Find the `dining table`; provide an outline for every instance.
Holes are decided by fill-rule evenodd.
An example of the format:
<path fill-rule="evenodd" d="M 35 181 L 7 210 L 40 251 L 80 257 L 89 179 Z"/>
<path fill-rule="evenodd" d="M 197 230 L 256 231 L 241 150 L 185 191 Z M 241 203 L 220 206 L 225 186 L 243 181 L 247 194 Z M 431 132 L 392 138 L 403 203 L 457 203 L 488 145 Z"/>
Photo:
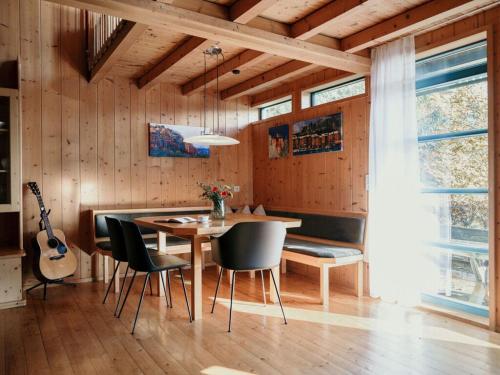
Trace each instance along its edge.
<path fill-rule="evenodd" d="M 169 219 L 179 217 L 179 215 L 171 216 L 164 216 L 142 217 L 134 219 L 135 223 L 141 227 L 152 229 L 157 232 L 157 245 L 159 251 L 168 253 L 166 246 L 166 236 L 171 235 L 188 239 L 191 243 L 191 250 L 190 254 L 191 258 L 190 266 L 191 286 L 191 306 L 192 316 L 194 320 L 198 320 L 202 319 L 202 305 L 203 301 L 202 292 L 202 244 L 210 240 L 210 236 L 224 233 L 236 224 L 244 222 L 278 221 L 283 223 L 286 228 L 295 228 L 301 226 L 301 220 L 295 218 L 233 213 L 235 214 L 228 214 L 224 220 L 212 219 L 207 222 L 176 223 L 172 222 L 167 222 Z M 153 278 L 155 294 L 161 296 L 164 292 L 162 291 L 159 277 Z M 278 300 L 270 279 L 270 301 L 276 303 Z M 272 270 L 275 279 L 279 290 L 279 265 Z"/>

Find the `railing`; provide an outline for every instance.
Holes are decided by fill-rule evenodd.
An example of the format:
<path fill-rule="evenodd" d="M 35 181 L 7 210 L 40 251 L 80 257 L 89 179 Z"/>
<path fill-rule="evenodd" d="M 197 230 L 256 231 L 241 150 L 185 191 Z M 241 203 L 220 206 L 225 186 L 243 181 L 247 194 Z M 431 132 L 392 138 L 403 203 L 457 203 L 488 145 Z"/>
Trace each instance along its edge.
<path fill-rule="evenodd" d="M 126 22 L 127 21 L 117 17 L 91 12 L 86 12 L 87 35 L 88 57 L 88 68 L 90 72 L 110 45 L 112 41 Z"/>

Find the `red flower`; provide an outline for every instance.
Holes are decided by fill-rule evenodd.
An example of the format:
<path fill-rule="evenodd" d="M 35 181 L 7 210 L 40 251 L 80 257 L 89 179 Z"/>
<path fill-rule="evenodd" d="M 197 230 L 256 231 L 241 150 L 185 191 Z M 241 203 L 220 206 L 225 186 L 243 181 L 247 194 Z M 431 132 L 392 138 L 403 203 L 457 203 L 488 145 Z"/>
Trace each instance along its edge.
<path fill-rule="evenodd" d="M 221 195 L 224 197 L 228 196 L 227 195 L 227 192 L 226 191 L 222 191 Z"/>
<path fill-rule="evenodd" d="M 218 188 L 214 186 L 212 189 L 212 192 L 217 192 L 218 190 Z"/>

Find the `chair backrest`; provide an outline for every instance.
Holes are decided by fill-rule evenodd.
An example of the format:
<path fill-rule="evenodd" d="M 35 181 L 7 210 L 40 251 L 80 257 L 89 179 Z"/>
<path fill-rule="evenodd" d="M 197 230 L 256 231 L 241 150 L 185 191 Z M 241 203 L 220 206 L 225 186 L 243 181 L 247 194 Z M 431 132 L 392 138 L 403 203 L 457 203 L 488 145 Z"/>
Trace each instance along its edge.
<path fill-rule="evenodd" d="M 145 244 L 139 228 L 135 223 L 128 221 L 121 221 L 125 242 L 129 266 L 135 271 L 144 272 L 150 272 L 154 267 Z"/>
<path fill-rule="evenodd" d="M 120 221 L 114 218 L 108 217 L 105 218 L 108 230 L 111 243 L 112 255 L 115 260 L 120 261 L 127 262 L 128 258 L 126 248 L 123 231 Z"/>
<path fill-rule="evenodd" d="M 275 267 L 279 265 L 286 234 L 285 226 L 280 222 L 251 222 L 239 223 L 235 225 L 223 235 L 212 239 L 212 256 L 214 261 L 223 268 L 234 270 L 250 270 L 267 269 Z"/>

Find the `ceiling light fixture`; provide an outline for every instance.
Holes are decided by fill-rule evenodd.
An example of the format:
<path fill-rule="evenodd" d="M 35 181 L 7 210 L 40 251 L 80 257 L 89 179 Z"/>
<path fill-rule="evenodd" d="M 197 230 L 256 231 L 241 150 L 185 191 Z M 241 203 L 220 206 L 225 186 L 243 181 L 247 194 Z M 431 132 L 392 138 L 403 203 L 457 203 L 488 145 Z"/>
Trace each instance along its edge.
<path fill-rule="evenodd" d="M 241 143 L 237 139 L 227 136 L 226 132 L 227 128 L 227 120 L 225 115 L 224 133 L 222 134 L 220 130 L 219 101 L 220 103 L 219 82 L 219 55 L 221 55 L 224 63 L 224 56 L 221 48 L 216 45 L 203 51 L 204 57 L 204 114 L 203 129 L 200 135 L 189 137 L 183 140 L 186 143 L 214 146 L 235 145 Z M 216 57 L 216 97 L 217 129 L 215 129 L 215 122 L 212 130 L 207 129 L 207 55 L 211 57 Z"/>

